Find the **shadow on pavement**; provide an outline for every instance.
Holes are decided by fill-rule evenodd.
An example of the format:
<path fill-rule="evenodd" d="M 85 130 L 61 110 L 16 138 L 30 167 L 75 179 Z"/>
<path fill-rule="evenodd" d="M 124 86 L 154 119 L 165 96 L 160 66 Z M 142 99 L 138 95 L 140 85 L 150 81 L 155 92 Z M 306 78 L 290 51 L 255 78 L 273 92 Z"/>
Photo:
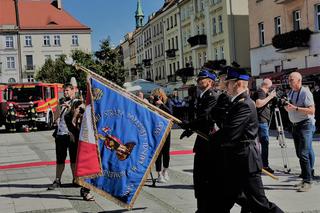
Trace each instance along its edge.
<path fill-rule="evenodd" d="M 186 172 L 193 173 L 193 169 L 185 169 L 182 171 Z"/>
<path fill-rule="evenodd" d="M 67 200 L 65 199 L 72 200 L 83 200 L 83 198 L 81 197 L 76 198 L 75 196 L 64 195 L 56 194 L 43 194 L 25 193 L 14 193 L 16 194 L 12 194 L 0 195 L 0 197 L 6 197 L 15 199 L 24 197 L 33 198 L 38 198 L 55 199 L 60 199 Z"/>
<path fill-rule="evenodd" d="M 173 185 L 156 185 L 155 188 L 170 189 L 187 189 L 191 190 L 195 189 L 193 187 L 193 185 L 180 185 L 177 184 Z"/>
<path fill-rule="evenodd" d="M 3 187 L 21 188 L 47 188 L 52 184 L 2 184 L 1 183 L 0 188 Z"/>
<path fill-rule="evenodd" d="M 274 184 L 276 185 L 264 185 L 264 189 L 267 190 L 291 190 L 296 191 L 297 189 L 293 186 L 295 185 L 278 185 Z"/>
<path fill-rule="evenodd" d="M 125 209 L 119 210 L 108 211 L 98 212 L 99 213 L 119 213 L 126 212 L 131 211 L 129 212 L 134 211 L 143 210 L 148 209 L 146 207 L 143 207 L 139 208 L 134 208 L 130 210 Z"/>

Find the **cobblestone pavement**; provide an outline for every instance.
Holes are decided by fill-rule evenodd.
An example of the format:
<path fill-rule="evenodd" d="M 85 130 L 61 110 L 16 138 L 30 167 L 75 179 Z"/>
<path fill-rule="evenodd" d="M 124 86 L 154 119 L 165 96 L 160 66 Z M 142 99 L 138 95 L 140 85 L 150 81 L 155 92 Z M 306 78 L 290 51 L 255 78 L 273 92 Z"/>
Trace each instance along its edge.
<path fill-rule="evenodd" d="M 0 213 L 23 212 L 23 213 L 52 212 L 66 213 L 83 212 L 124 212 L 126 210 L 103 198 L 95 194 L 96 200 L 92 202 L 83 201 L 79 194 L 79 188 L 75 188 L 70 184 L 72 178 L 69 166 L 67 165 L 62 179 L 63 187 L 57 190 L 51 191 L 47 191 L 47 187 L 51 184 L 55 174 L 55 165 L 49 165 L 55 158 L 54 142 L 51 136 L 52 131 L 44 131 L 28 133 L 20 133 L 8 134 L 0 131 Z M 149 178 L 138 198 L 132 212 L 171 212 L 176 213 L 180 212 L 187 213 L 195 212 L 196 204 L 193 193 L 192 176 L 193 158 L 193 154 L 171 155 L 170 168 L 170 181 L 165 184 L 156 184 L 156 187 L 151 187 L 152 183 Z M 281 150 L 275 137 L 271 137 L 270 146 L 270 166 L 276 170 L 276 174 L 280 179 L 277 181 L 263 175 L 263 180 L 266 190 L 267 197 L 278 205 L 287 212 L 293 213 L 320 212 L 320 204 L 319 200 L 320 194 L 319 178 L 315 180 L 311 190 L 306 193 L 299 193 L 295 191 L 293 185 L 300 181 L 297 177 L 300 172 L 298 160 L 295 155 L 292 139 L 288 138 L 286 140 L 288 146 L 287 150 L 289 163 L 291 170 L 290 174 L 284 173 L 282 159 Z M 178 139 L 182 130 L 176 129 L 175 128 L 172 132 L 172 141 L 171 150 L 191 150 L 196 135 L 182 141 Z M 319 160 L 320 146 L 318 138 L 315 138 L 314 145 L 315 152 L 317 156 L 316 163 L 316 174 L 320 174 Z M 240 208 L 236 206 L 232 209 L 232 213 L 240 212 Z M 11 168 L 18 165 L 22 166 L 19 168 Z M 37 167 L 30 166 L 37 164 Z"/>

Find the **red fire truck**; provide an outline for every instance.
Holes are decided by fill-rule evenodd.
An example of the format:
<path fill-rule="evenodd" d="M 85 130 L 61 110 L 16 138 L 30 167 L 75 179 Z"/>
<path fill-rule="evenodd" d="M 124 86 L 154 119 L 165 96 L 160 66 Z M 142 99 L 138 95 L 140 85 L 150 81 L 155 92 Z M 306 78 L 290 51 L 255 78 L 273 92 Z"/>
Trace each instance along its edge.
<path fill-rule="evenodd" d="M 6 108 L 6 92 L 7 86 L 4 84 L 0 84 L 0 127 L 5 124 L 5 116 L 6 110 L 2 110 Z"/>
<path fill-rule="evenodd" d="M 8 84 L 6 90 L 7 100 L 5 109 L 3 111 L 7 110 L 9 104 L 12 103 L 17 113 L 17 118 L 16 123 L 17 127 L 20 127 L 28 122 L 27 111 L 31 104 L 32 101 L 37 111 L 38 116 L 36 120 L 39 127 L 45 127 L 49 129 L 53 127 L 54 121 L 58 118 L 59 114 L 59 100 L 63 95 L 63 84 L 53 83 L 15 83 L 13 84 Z"/>

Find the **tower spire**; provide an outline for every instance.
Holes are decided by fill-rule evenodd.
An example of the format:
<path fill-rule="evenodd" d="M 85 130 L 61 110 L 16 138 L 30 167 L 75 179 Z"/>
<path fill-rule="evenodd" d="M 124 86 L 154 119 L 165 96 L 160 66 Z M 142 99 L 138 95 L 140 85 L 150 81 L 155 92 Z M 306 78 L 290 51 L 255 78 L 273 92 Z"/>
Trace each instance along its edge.
<path fill-rule="evenodd" d="M 136 29 L 142 27 L 143 25 L 144 14 L 143 13 L 141 0 L 138 0 L 137 3 L 137 9 L 135 13 L 136 25 Z"/>

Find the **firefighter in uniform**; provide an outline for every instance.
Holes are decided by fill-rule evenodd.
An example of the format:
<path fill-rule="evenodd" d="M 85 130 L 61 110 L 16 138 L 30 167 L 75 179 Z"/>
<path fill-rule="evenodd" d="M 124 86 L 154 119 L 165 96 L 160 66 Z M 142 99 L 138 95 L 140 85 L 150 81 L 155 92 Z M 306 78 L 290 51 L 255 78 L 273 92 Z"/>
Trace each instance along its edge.
<path fill-rule="evenodd" d="M 249 207 L 252 213 L 282 213 L 283 211 L 277 206 L 269 201 L 265 195 L 261 178 L 261 172 L 262 164 L 260 155 L 255 145 L 258 129 L 258 123 L 257 114 L 254 102 L 250 98 L 248 92 L 248 86 L 249 76 L 244 69 L 230 67 L 227 72 L 226 85 L 228 95 L 232 96 L 230 105 L 226 111 L 226 115 L 221 124 L 221 128 L 216 133 L 212 135 L 212 143 L 217 143 L 220 147 L 222 156 L 221 163 L 222 164 L 221 171 L 222 176 L 220 183 L 224 190 L 221 190 L 221 197 L 217 206 L 212 207 L 216 212 L 223 213 L 228 213 L 243 192 L 246 196 Z"/>
<path fill-rule="evenodd" d="M 37 129 L 36 122 L 37 114 L 36 109 L 33 102 L 30 102 L 30 104 L 29 108 L 27 112 L 28 116 L 28 125 L 30 130 L 36 131 Z"/>
<path fill-rule="evenodd" d="M 6 119 L 6 124 L 9 131 L 10 132 L 15 132 L 16 130 L 16 112 L 14 108 L 12 103 L 9 104 L 9 109 L 7 110 Z"/>
<path fill-rule="evenodd" d="M 199 136 L 197 136 L 193 150 L 195 154 L 194 159 L 194 168 L 193 173 L 195 196 L 197 200 L 197 213 L 211 212 L 210 207 L 212 203 L 212 194 L 210 190 L 210 185 L 212 182 L 212 178 L 211 176 L 212 172 L 210 163 L 210 159 L 213 155 L 209 151 L 209 141 Z M 209 114 L 216 103 L 218 95 L 213 88 L 216 75 L 210 72 L 208 69 L 204 68 L 200 72 L 197 79 L 197 87 L 201 91 L 200 95 L 197 99 L 196 118 L 195 120 L 189 123 L 184 123 L 180 126 L 185 130 L 180 137 L 181 140 L 184 136 L 188 137 L 192 134 L 192 130 L 198 130 L 203 133 L 209 135 L 210 131 L 212 131 L 214 124 L 209 118 Z"/>

